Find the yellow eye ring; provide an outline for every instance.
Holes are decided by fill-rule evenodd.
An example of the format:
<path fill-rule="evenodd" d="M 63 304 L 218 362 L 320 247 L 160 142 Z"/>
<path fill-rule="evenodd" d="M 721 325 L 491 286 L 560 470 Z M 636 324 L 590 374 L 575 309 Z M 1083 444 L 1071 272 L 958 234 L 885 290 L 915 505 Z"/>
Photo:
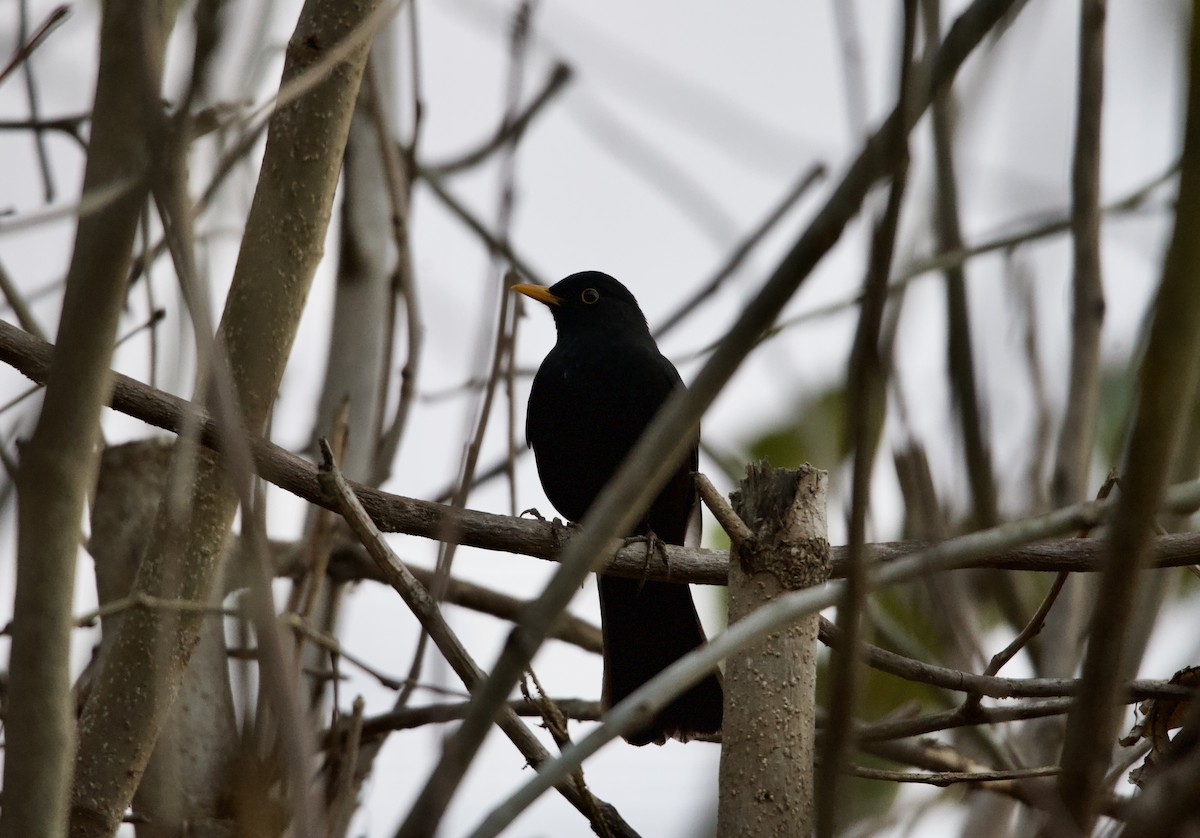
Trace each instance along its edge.
<path fill-rule="evenodd" d="M 593 288 L 586 288 L 581 294 L 581 300 L 588 305 L 593 304 L 599 300 L 600 296 L 599 292 Z"/>

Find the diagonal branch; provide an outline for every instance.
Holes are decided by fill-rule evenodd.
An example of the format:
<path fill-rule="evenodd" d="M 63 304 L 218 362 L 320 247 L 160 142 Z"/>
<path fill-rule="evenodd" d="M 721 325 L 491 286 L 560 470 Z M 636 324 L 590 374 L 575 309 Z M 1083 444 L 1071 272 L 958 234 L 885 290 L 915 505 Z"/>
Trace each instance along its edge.
<path fill-rule="evenodd" d="M 1095 822 L 1103 778 L 1119 721 L 1114 695 L 1119 682 L 1137 668 L 1141 652 L 1128 646 L 1143 569 L 1149 561 L 1155 514 L 1165 490 L 1170 466 L 1200 372 L 1200 285 L 1195 278 L 1200 266 L 1200 8 L 1194 8 L 1191 27 L 1187 111 L 1176 221 L 1153 314 L 1153 323 L 1142 367 L 1136 414 L 1125 458 L 1122 487 L 1110 535 L 1111 551 L 1098 591 L 1082 673 L 1085 688 L 1068 719 L 1059 790 L 1076 824 L 1087 834 Z"/>
<path fill-rule="evenodd" d="M 848 170 L 843 180 L 756 296 L 743 311 L 688 390 L 680 392 L 664 406 L 618 472 L 593 505 L 580 534 L 564 552 L 561 567 L 525 620 L 514 629 L 492 674 L 474 699 L 475 708 L 448 744 L 442 760 L 430 778 L 398 834 L 402 836 L 432 835 L 462 778 L 460 767 L 468 763 L 490 728 L 495 709 L 503 703 L 537 648 L 588 572 L 597 565 L 609 540 L 635 522 L 667 477 L 666 472 L 682 451 L 703 410 L 709 405 L 812 270 L 835 243 L 875 182 L 893 171 L 899 151 L 894 146 L 897 122 L 909 130 L 934 96 L 946 88 L 965 59 L 1011 6 L 1013 0 L 976 0 L 955 22 L 933 62 L 929 87 L 913 95 L 910 109 L 895 109 Z"/>
<path fill-rule="evenodd" d="M 401 597 L 468 690 L 474 692 L 486 676 L 447 623 L 434 598 L 390 549 L 337 468 L 327 442 L 320 440 L 325 462 L 320 479 L 328 494 L 336 499 L 344 518 L 390 584 Z M 550 755 L 513 709 L 504 706 L 498 715 L 497 724 L 535 769 L 549 760 Z M 603 821 L 592 825 L 597 834 L 635 835 L 611 805 L 601 803 Z M 592 818 L 592 801 L 572 783 L 564 782 L 557 787 L 566 799 L 586 817 Z"/>

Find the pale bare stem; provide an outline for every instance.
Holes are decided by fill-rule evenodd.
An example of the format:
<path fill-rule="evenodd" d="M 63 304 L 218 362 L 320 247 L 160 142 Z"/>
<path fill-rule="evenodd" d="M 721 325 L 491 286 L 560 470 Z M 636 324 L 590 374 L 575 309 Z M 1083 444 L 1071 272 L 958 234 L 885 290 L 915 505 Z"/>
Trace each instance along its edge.
<path fill-rule="evenodd" d="M 517 486 L 517 464 L 522 454 L 530 449 L 519 441 L 524 440 L 523 430 L 518 421 L 518 402 L 516 352 L 517 333 L 521 319 L 514 310 L 511 328 L 510 339 L 502 372 L 503 378 L 508 432 L 506 436 L 507 448 L 505 462 L 505 472 L 508 479 L 509 497 L 509 514 L 515 515 L 519 513 Z M 514 271 L 508 270 L 505 275 L 505 286 L 513 285 L 519 279 Z M 470 484 L 475 485 L 476 475 L 472 474 Z"/>
<path fill-rule="evenodd" d="M 151 208 L 148 200 L 142 212 L 140 223 L 140 237 L 141 251 L 140 255 L 144 268 L 144 292 L 149 312 L 155 312 L 159 310 L 155 302 L 154 283 L 152 273 L 152 263 L 148 260 L 150 241 Z M 150 333 L 148 357 L 148 383 L 152 386 L 157 386 L 159 380 L 158 373 L 158 330 L 152 329 Z"/>
<path fill-rule="evenodd" d="M 382 34 L 372 47 L 355 106 L 343 166 L 343 199 L 340 211 L 341 232 L 331 336 L 313 438 L 329 434 L 336 414 L 348 403 L 348 449 L 340 456 L 348 472 L 355 480 L 370 481 L 378 469 L 376 462 L 380 416 L 385 407 L 386 383 L 390 375 L 391 317 L 389 307 L 397 259 L 404 246 L 396 237 L 396 226 L 407 213 L 407 198 L 394 192 L 405 187 L 395 181 L 387 160 L 394 144 L 389 125 L 392 54 L 390 33 Z M 378 75 L 388 81 L 377 91 Z"/>
<path fill-rule="evenodd" d="M 836 613 L 838 627 L 845 639 L 844 654 L 832 657 L 830 669 L 829 713 L 820 752 L 821 770 L 814 775 L 817 802 L 816 835 L 831 838 L 837 830 L 836 814 L 839 809 L 840 775 L 847 764 L 853 743 L 853 719 L 857 701 L 860 663 L 855 651 L 862 637 L 861 617 L 867 598 L 866 526 L 870 500 L 871 476 L 886 412 L 886 372 L 880 353 L 881 330 L 900 214 L 907 182 L 909 156 L 907 133 L 897 129 L 892 139 L 896 162 L 885 210 L 875 224 L 871 241 L 861 310 L 849 364 L 848 377 L 850 433 L 853 444 L 852 484 L 845 571 L 847 584 Z M 915 0 L 906 0 L 896 108 L 905 113 L 912 93 L 917 10 Z"/>
<path fill-rule="evenodd" d="M 416 2 L 410 2 L 407 7 L 408 15 L 409 49 L 409 65 L 412 115 L 411 136 L 406 157 L 410 171 L 414 168 L 412 164 L 419 150 L 422 135 L 423 111 L 423 95 L 420 29 Z"/>
<path fill-rule="evenodd" d="M 306 767 L 312 748 L 305 738 L 302 714 L 291 693 L 294 675 L 289 666 L 292 656 L 274 622 L 274 606 L 269 590 L 270 574 L 264 572 L 265 510 L 263 495 L 253 486 L 253 464 L 231 373 L 222 349 L 214 340 L 207 293 L 197 270 L 191 202 L 187 190 L 186 166 L 189 137 L 187 102 L 195 95 L 217 44 L 213 4 L 197 6 L 197 37 L 191 77 L 184 103 L 171 121 L 159 120 L 152 162 L 153 192 L 164 228 L 164 234 L 195 329 L 202 389 L 211 385 L 212 400 L 228 434 L 222 492 L 232 487 L 244 514 L 250 588 L 246 600 L 258 635 L 260 678 L 264 706 L 277 726 L 291 793 L 290 800 L 298 834 L 308 835 L 314 827 L 307 794 L 308 779 Z M 193 688 L 196 680 L 215 685 L 227 678 L 226 661 L 209 653 L 195 658 L 183 674 L 183 689 L 203 701 L 203 692 Z M 164 671 L 170 671 L 172 636 L 194 629 L 162 623 L 155 638 Z M 177 740 L 183 735 L 202 736 L 192 729 L 175 737 L 170 734 L 190 725 L 185 708 L 170 713 L 165 722 L 167 748 L 178 750 Z M 149 816 L 159 822 L 184 823 L 194 815 L 175 806 L 165 812 L 150 812 Z M 166 566 L 160 586 L 170 591 L 179 586 L 186 566 Z M 190 464 L 183 470 L 191 476 L 194 439 L 187 434 L 177 453 Z M 138 803 L 153 773 L 156 786 L 164 785 L 153 761 L 134 800 Z M 223 632 L 205 633 L 206 626 L 200 627 L 201 645 L 223 645 Z"/>
<path fill-rule="evenodd" d="M 866 74 L 863 58 L 861 37 L 855 7 L 856 0 L 833 0 L 830 4 L 832 8 L 840 51 L 844 99 L 846 103 L 848 129 L 853 137 L 866 136 L 869 132 Z"/>
<path fill-rule="evenodd" d="M 392 297 L 397 254 L 392 248 L 397 214 L 386 158 L 394 142 L 388 129 L 394 61 L 394 26 L 374 37 L 354 106 L 342 168 L 342 195 L 333 310 L 330 319 L 330 339 L 311 437 L 331 436 L 340 461 L 355 480 L 370 481 L 381 471 L 377 458 L 380 416 L 386 408 L 392 341 Z M 333 632 L 345 594 L 343 586 L 315 566 L 304 587 L 305 616 L 311 626 Z M 334 516 L 310 509 L 307 522 L 315 562 L 327 562 Z M 314 715 L 321 713 L 329 695 L 326 681 L 316 680 L 304 685 L 300 693 Z M 308 649 L 294 665 L 314 667 L 322 656 L 317 650 Z M 327 800 L 335 794 L 336 773 L 325 772 Z M 338 712 L 338 681 L 334 680 L 331 712 Z M 382 91 L 377 91 L 377 75 L 382 78 Z"/>
<path fill-rule="evenodd" d="M 529 45 L 532 38 L 533 19 L 537 6 L 536 0 L 522 0 L 515 13 L 511 30 L 505 112 L 498 133 L 510 137 L 500 148 L 500 187 L 497 199 L 496 231 L 501 242 L 509 246 L 516 196 L 517 149 L 525 131 L 519 129 L 512 131 L 507 127 L 519 121 L 518 110 L 529 59 Z M 517 513 L 516 471 L 518 429 L 515 378 L 515 349 L 520 320 L 515 298 L 510 318 L 505 322 L 503 301 L 501 319 L 493 352 L 494 365 L 485 387 L 484 409 L 491 403 L 494 390 L 503 380 L 507 410 L 505 473 L 509 490 L 509 507 L 511 515 Z M 464 470 L 460 480 L 463 503 L 474 480 L 484 422 L 480 422 L 477 439 L 472 442 L 474 457 Z M 510 268 L 502 274 L 500 293 L 502 298 L 513 297 L 507 289 L 520 280 Z M 489 274 L 494 274 L 500 263 L 497 252 L 490 253 Z"/>
<path fill-rule="evenodd" d="M 1054 412 L 1048 397 L 1043 359 L 1039 344 L 1037 282 L 1017 252 L 1008 250 L 1005 255 L 1006 284 L 1010 289 L 1022 317 L 1022 346 L 1035 418 L 1033 436 L 1030 446 L 1026 484 L 1027 499 L 1024 505 L 1025 512 L 1040 512 L 1052 507 L 1046 485 L 1045 464 L 1050 462 L 1054 430 Z"/>
<path fill-rule="evenodd" d="M 350 487 L 337 469 L 327 443 L 321 441 L 324 463 L 321 474 L 321 484 L 327 495 L 337 506 L 390 585 L 396 590 L 467 688 L 474 692 L 485 676 L 445 620 L 436 602 L 390 549 Z M 534 735 L 511 710 L 505 709 L 499 712 L 496 723 L 534 767 L 544 764 L 550 756 Z M 564 782 L 558 789 L 584 815 L 590 817 L 590 808 L 572 784 Z M 609 805 L 603 804 L 604 819 L 616 835 L 634 834 Z"/>
<path fill-rule="evenodd" d="M 1128 642 L 1135 619 L 1135 607 L 1144 569 L 1148 562 L 1156 512 L 1166 488 L 1170 468 L 1200 373 L 1200 285 L 1193 280 L 1200 265 L 1200 14 L 1193 14 L 1189 50 L 1187 114 L 1183 145 L 1183 159 L 1175 224 L 1155 305 L 1149 341 L 1140 373 L 1136 412 L 1124 462 L 1122 488 L 1110 531 L 1111 559 L 1101 578 L 1082 671 L 1084 688 L 1078 706 L 1069 714 L 1059 791 L 1075 822 L 1084 833 L 1091 829 L 1097 815 L 1101 781 L 1120 721 L 1114 699 L 1118 684 L 1137 668 L 1143 650 Z"/>
<path fill-rule="evenodd" d="M 105 5 L 101 22 L 100 59 L 90 146 L 83 187 L 84 195 L 121 184 L 106 212 L 79 220 L 46 395 L 34 434 L 22 452 L 18 486 L 17 584 L 10 674 L 11 699 L 6 713 L 5 797 L 0 834 L 7 836 L 60 836 L 67 830 L 70 774 L 75 742 L 74 717 L 68 671 L 70 612 L 80 535 L 79 524 L 94 465 L 101 407 L 107 399 L 112 381 L 110 367 L 138 214 L 143 201 L 148 154 L 142 111 L 158 101 L 162 48 L 169 26 L 158 6 L 118 1 Z M 135 56 L 127 49 L 129 42 L 143 45 Z"/>

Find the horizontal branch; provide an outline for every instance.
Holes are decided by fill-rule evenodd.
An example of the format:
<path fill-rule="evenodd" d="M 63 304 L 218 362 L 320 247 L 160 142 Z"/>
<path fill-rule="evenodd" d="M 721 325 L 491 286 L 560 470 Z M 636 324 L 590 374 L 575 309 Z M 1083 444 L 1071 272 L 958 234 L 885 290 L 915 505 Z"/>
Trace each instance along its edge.
<path fill-rule="evenodd" d="M 467 546 L 526 555 L 545 560 L 555 560 L 573 533 L 561 525 L 452 507 L 352 484 L 366 511 L 381 530 L 435 539 L 450 539 Z M 605 570 L 617 576 L 724 586 L 727 574 L 728 554 L 724 551 L 666 546 L 667 563 L 646 560 L 644 546 L 635 544 L 618 549 Z M 1071 539 L 1039 541 L 965 562 L 960 566 L 1047 572 L 1095 572 L 1102 569 L 1105 558 L 1105 542 L 1100 539 Z M 188 416 L 202 427 L 202 442 L 217 449 L 220 436 L 217 424 L 195 404 L 117 373 L 110 405 L 118 411 L 158 428 L 178 433 Z M 335 503 L 321 492 L 315 464 L 266 440 L 254 438 L 252 448 L 259 475 L 279 487 L 318 506 L 333 510 Z M 54 347 L 6 322 L 0 320 L 0 359 L 39 385 L 45 382 Z M 1180 567 L 1200 563 L 1200 533 L 1163 535 L 1154 541 L 1155 567 Z M 869 554 L 876 562 L 890 563 L 930 547 L 927 542 L 880 542 L 869 546 Z M 845 548 L 831 547 L 832 578 L 842 578 Z"/>
<path fill-rule="evenodd" d="M 362 740 L 366 742 L 379 740 L 392 732 L 420 727 L 425 725 L 459 721 L 465 717 L 470 701 L 463 701 L 416 707 L 405 707 L 367 718 L 362 722 Z M 596 722 L 601 718 L 601 706 L 599 701 L 583 699 L 551 699 L 552 703 L 570 720 Z M 538 702 L 527 700 L 509 701 L 509 706 L 518 716 L 540 718 L 543 711 Z M 332 747 L 349 729 L 349 720 L 345 719 L 335 727 L 326 731 L 319 739 L 325 748 Z"/>
<path fill-rule="evenodd" d="M 868 644 L 861 644 L 861 653 L 866 663 L 874 669 L 908 680 L 954 691 L 976 693 L 995 698 L 1041 698 L 1074 696 L 1079 693 L 1080 679 L 1062 678 L 1009 678 L 977 674 L 926 663 Z M 1127 704 L 1148 698 L 1168 697 L 1189 698 L 1195 690 L 1161 680 L 1140 679 L 1129 681 L 1120 699 Z M 841 644 L 840 630 L 829 620 L 821 618 L 819 636 L 821 642 L 836 650 Z"/>
<path fill-rule="evenodd" d="M 887 781 L 927 784 L 942 787 L 966 783 L 971 784 L 1028 779 L 1058 775 L 1059 771 L 1058 766 L 1049 766 L 1003 770 L 950 771 L 925 773 L 908 771 L 896 771 L 857 766 L 851 766 L 851 773 L 860 778 Z"/>
<path fill-rule="evenodd" d="M 1075 701 L 1071 697 L 1018 702 L 996 706 L 964 705 L 950 711 L 909 718 L 889 718 L 879 722 L 859 725 L 854 735 L 859 742 L 880 741 L 927 735 L 936 732 L 970 726 L 1043 718 L 1067 713 Z"/>

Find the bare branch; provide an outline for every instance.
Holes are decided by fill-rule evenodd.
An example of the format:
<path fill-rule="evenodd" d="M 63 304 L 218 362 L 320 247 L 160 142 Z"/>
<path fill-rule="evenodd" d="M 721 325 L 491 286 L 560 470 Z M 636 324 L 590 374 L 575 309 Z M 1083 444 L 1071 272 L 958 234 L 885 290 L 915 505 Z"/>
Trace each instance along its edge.
<path fill-rule="evenodd" d="M 321 475 L 322 482 L 338 504 L 345 519 L 391 585 L 401 597 L 467 688 L 474 694 L 485 675 L 446 622 L 433 598 L 391 551 L 344 479 L 337 470 L 328 445 L 321 441 L 325 462 Z M 551 756 L 512 710 L 506 708 L 498 715 L 497 724 L 533 766 L 538 767 L 548 761 Z M 634 834 L 610 805 L 602 804 L 605 816 L 603 825 L 592 823 L 599 835 L 605 825 L 620 835 Z M 591 818 L 591 806 L 572 783 L 562 783 L 558 787 L 563 796 L 585 816 Z"/>
<path fill-rule="evenodd" d="M 1166 257 L 1141 375 L 1136 414 L 1125 459 L 1121 492 L 1110 535 L 1111 555 L 1100 581 L 1082 672 L 1085 687 L 1079 703 L 1069 716 L 1059 789 L 1075 823 L 1087 833 L 1095 822 L 1100 785 L 1117 729 L 1118 717 L 1114 697 L 1119 683 L 1138 667 L 1142 648 L 1131 649 L 1129 641 L 1143 568 L 1148 563 L 1156 509 L 1166 487 L 1170 466 L 1200 373 L 1200 284 L 1194 281 L 1200 266 L 1200 15 L 1193 14 L 1189 51 L 1188 101 L 1178 205 L 1173 236 Z"/>
<path fill-rule="evenodd" d="M 149 150 L 143 117 L 146 108 L 157 108 L 163 49 L 169 24 L 161 7 L 117 0 L 104 6 L 92 138 L 83 185 L 84 195 L 120 184 L 122 188 L 105 213 L 80 217 L 59 327 L 58 345 L 50 365 L 45 399 L 34 435 L 22 453 L 18 484 L 19 509 L 17 574 L 4 773 L 5 804 L 0 822 L 0 832 L 7 836 L 58 836 L 66 833 L 68 794 L 74 739 L 74 718 L 68 668 L 70 612 L 83 506 L 95 461 L 101 410 L 111 387 L 111 360 L 138 216 L 144 197 Z M 136 52 L 128 49 L 130 42 L 142 45 Z"/>

